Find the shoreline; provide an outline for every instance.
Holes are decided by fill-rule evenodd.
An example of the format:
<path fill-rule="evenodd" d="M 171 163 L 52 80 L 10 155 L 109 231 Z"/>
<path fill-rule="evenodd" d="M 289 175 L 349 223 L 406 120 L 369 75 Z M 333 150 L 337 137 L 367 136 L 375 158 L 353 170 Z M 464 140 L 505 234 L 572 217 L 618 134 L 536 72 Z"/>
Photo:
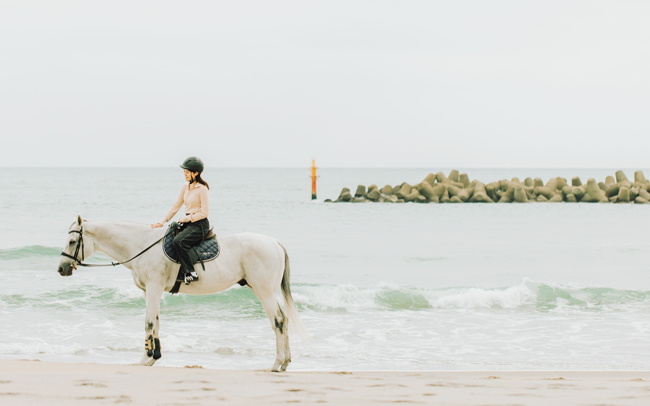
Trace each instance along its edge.
<path fill-rule="evenodd" d="M 60 363 L 55 362 L 0 359 L 0 403 L 16 405 L 46 404 L 51 405 L 113 404 L 206 405 L 221 401 L 231 404 L 324 403 L 367 405 L 381 403 L 408 403 L 458 405 L 505 404 L 547 405 L 553 402 L 560 404 L 596 404 L 641 405 L 650 402 L 650 371 L 357 371 L 309 371 L 274 373 L 258 370 L 250 371 L 205 369 L 201 367 L 146 367 L 135 365 Z"/>

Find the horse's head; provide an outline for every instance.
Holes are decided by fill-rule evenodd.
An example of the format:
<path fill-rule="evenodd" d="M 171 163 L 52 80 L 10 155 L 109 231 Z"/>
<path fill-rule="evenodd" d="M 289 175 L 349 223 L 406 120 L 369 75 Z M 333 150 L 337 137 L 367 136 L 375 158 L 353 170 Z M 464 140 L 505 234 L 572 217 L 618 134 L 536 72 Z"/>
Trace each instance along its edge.
<path fill-rule="evenodd" d="M 88 240 L 88 237 L 84 237 L 84 232 L 83 221 L 79 215 L 77 221 L 70 226 L 68 234 L 68 239 L 61 254 L 61 258 L 59 264 L 58 271 L 61 276 L 70 276 L 77 267 L 83 262 L 86 257 L 91 255 L 93 246 L 92 242 Z"/>

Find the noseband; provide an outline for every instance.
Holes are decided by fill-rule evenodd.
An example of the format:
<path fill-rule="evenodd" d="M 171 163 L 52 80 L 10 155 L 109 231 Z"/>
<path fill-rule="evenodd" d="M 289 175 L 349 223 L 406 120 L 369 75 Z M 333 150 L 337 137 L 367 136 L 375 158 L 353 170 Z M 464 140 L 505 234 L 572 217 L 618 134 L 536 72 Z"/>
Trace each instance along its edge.
<path fill-rule="evenodd" d="M 76 243 L 75 251 L 73 255 L 68 254 L 62 250 L 61 255 L 70 258 L 76 262 L 79 266 L 86 267 L 94 267 L 115 266 L 127 263 L 133 260 L 144 253 L 157 244 L 164 238 L 164 236 L 159 239 L 141 252 L 130 259 L 126 261 L 122 262 L 112 262 L 108 264 L 89 264 L 82 262 L 85 260 L 84 253 L 83 226 L 81 226 L 79 230 L 73 230 L 69 231 L 69 234 L 78 232 L 79 236 Z M 78 254 L 81 249 L 81 260 L 78 259 Z"/>

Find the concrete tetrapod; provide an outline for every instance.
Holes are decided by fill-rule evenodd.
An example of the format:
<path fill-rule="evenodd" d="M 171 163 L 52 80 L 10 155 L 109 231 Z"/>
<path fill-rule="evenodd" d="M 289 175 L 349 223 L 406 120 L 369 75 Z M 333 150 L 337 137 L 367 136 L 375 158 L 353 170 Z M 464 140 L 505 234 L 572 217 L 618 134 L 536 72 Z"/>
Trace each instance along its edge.
<path fill-rule="evenodd" d="M 636 171 L 634 176 L 635 180 L 633 185 L 641 190 L 642 189 L 648 191 L 650 191 L 650 184 L 646 179 L 642 171 Z"/>
<path fill-rule="evenodd" d="M 377 188 L 375 187 L 368 193 L 366 197 L 370 200 L 373 201 L 378 201 L 381 196 L 381 194 Z"/>
<path fill-rule="evenodd" d="M 486 191 L 485 185 L 480 182 L 476 182 L 475 185 L 473 194 L 469 201 L 473 203 L 494 203 L 494 200 L 489 197 Z"/>
<path fill-rule="evenodd" d="M 436 180 L 436 175 L 435 175 L 432 173 L 431 173 L 427 175 L 423 181 L 424 182 L 428 183 L 429 185 L 433 187 Z"/>
<path fill-rule="evenodd" d="M 648 183 L 642 171 L 638 170 L 640 171 L 636 171 L 634 175 L 634 182 L 637 183 Z"/>
<path fill-rule="evenodd" d="M 489 197 L 495 202 L 499 200 L 499 198 L 496 194 L 496 189 L 498 189 L 499 185 L 497 182 L 493 182 L 486 185 L 485 186 L 485 190 L 488 196 Z"/>
<path fill-rule="evenodd" d="M 499 191 L 496 194 L 501 196 L 499 200 L 498 199 L 498 203 L 510 203 L 514 201 L 514 187 L 512 184 L 508 183 L 507 188 L 505 192 Z"/>
<path fill-rule="evenodd" d="M 616 180 L 617 186 L 618 184 L 621 188 L 626 186 L 629 190 L 632 186 L 632 183 L 628 180 L 626 176 L 622 170 L 620 170 L 615 173 Z M 620 195 L 620 190 L 619 193 Z"/>
<path fill-rule="evenodd" d="M 357 188 L 354 196 L 357 197 L 361 197 L 366 195 L 366 187 L 363 185 L 359 185 Z"/>
<path fill-rule="evenodd" d="M 459 182 L 464 185 L 462 186 L 465 188 L 467 188 L 470 184 L 469 178 L 467 174 L 466 173 L 462 173 L 459 177 Z"/>
<path fill-rule="evenodd" d="M 469 200 L 470 196 L 470 191 L 471 190 L 458 188 L 450 185 L 447 189 L 451 198 L 453 199 L 453 197 L 457 197 L 463 202 L 465 202 Z"/>
<path fill-rule="evenodd" d="M 623 188 L 622 186 L 620 191 L 619 189 L 618 195 L 614 201 L 616 203 L 629 203 L 630 201 L 630 190 L 627 186 L 623 186 Z"/>
<path fill-rule="evenodd" d="M 576 200 L 578 201 L 582 198 L 585 193 L 585 191 L 582 186 L 565 186 L 562 191 L 562 192 L 565 197 L 565 199 L 568 199 L 568 195 L 573 195 Z"/>
<path fill-rule="evenodd" d="M 557 188 L 560 192 L 563 188 L 563 187 L 568 185 L 567 181 L 565 178 L 557 177 L 556 179 L 558 182 Z"/>
<path fill-rule="evenodd" d="M 546 183 L 545 187 L 546 187 L 551 191 L 554 193 L 556 193 L 562 188 L 559 188 L 559 182 L 557 178 L 552 178 Z"/>
<path fill-rule="evenodd" d="M 629 182 L 629 181 L 625 174 L 622 170 L 619 170 L 615 172 L 616 181 L 617 183 L 624 182 Z"/>
<path fill-rule="evenodd" d="M 412 188 L 411 192 L 407 195 L 404 197 L 404 201 L 407 202 L 413 202 L 417 200 L 418 196 L 421 196 L 416 188 Z"/>
<path fill-rule="evenodd" d="M 441 184 L 437 184 L 432 188 L 434 193 L 438 198 L 438 201 L 442 202 L 442 199 L 446 192 L 448 197 L 447 187 Z"/>
<path fill-rule="evenodd" d="M 417 185 L 416 186 L 416 187 L 421 195 L 425 197 L 426 201 L 429 202 L 433 201 L 438 202 L 439 200 L 438 196 L 435 194 L 433 189 L 429 183 L 425 181 L 423 181 L 423 182 Z"/>
<path fill-rule="evenodd" d="M 618 195 L 616 199 L 616 203 L 629 203 L 630 199 L 629 188 L 625 186 L 624 186 L 622 187 L 621 187 Z"/>
<path fill-rule="evenodd" d="M 609 198 L 614 197 L 612 196 L 617 196 L 620 190 L 621 186 L 621 184 L 617 183 L 611 183 L 606 186 L 608 186 L 605 192 L 606 196 Z"/>
<path fill-rule="evenodd" d="M 518 203 L 526 203 L 529 201 L 528 200 L 525 189 L 524 188 L 521 184 L 515 186 L 514 191 L 514 201 Z"/>
<path fill-rule="evenodd" d="M 412 186 L 405 182 L 401 185 L 400 189 L 394 194 L 400 199 L 403 199 L 408 195 L 411 193 Z"/>
<path fill-rule="evenodd" d="M 646 200 L 650 201 L 650 192 L 649 192 L 645 190 L 640 190 L 639 193 L 639 197 L 640 197 Z"/>
<path fill-rule="evenodd" d="M 345 201 L 349 201 L 351 198 L 350 191 L 349 189 L 344 187 L 341 191 L 341 192 L 339 196 L 336 201 L 338 202 L 343 201 L 343 196 L 346 194 L 350 195 L 350 198 L 347 200 Z"/>
<path fill-rule="evenodd" d="M 438 172 L 435 176 L 438 183 L 452 185 L 456 187 L 461 188 L 463 187 L 462 183 L 457 182 L 453 181 L 445 176 L 442 172 Z"/>
<path fill-rule="evenodd" d="M 600 188 L 593 177 L 587 180 L 586 193 L 581 197 L 580 202 L 585 203 L 595 202 L 608 203 L 609 201 L 604 192 Z"/>
<path fill-rule="evenodd" d="M 552 198 L 552 197 L 556 195 L 555 188 L 553 188 L 554 190 L 546 186 L 539 186 L 534 188 L 534 193 L 539 196 L 539 195 L 543 196 L 548 200 Z"/>

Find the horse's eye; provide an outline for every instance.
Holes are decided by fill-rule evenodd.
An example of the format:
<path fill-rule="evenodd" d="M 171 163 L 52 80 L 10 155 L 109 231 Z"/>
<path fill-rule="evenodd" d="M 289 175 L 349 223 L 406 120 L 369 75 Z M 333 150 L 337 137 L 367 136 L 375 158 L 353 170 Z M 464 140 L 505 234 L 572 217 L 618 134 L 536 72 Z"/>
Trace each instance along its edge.
<path fill-rule="evenodd" d="M 69 245 L 73 245 L 74 243 L 74 241 L 70 241 L 69 244 Z"/>

